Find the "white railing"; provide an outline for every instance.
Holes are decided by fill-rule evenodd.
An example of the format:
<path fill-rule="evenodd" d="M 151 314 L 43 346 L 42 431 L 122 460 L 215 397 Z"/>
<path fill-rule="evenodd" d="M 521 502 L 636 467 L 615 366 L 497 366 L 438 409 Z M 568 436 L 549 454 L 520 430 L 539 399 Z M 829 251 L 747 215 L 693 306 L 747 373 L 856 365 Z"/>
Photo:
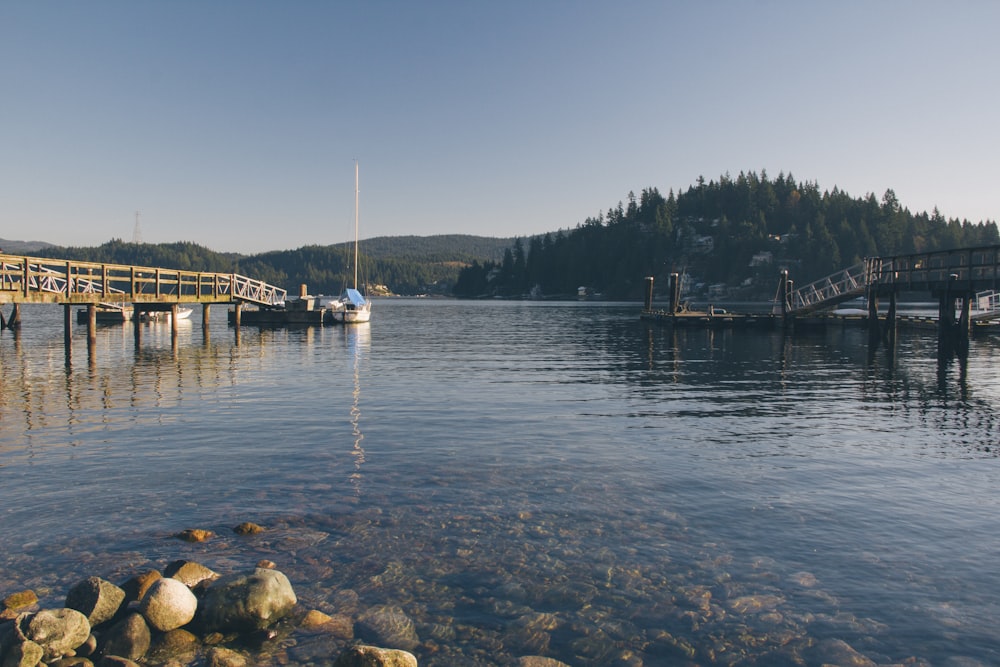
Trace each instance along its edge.
<path fill-rule="evenodd" d="M 792 292 L 790 304 L 790 309 L 796 311 L 817 309 L 827 304 L 832 304 L 850 299 L 863 294 L 868 283 L 869 274 L 871 270 L 867 262 L 863 262 L 843 270 L 797 289 Z"/>
<path fill-rule="evenodd" d="M 168 301 L 185 302 L 244 301 L 267 306 L 277 305 L 285 300 L 288 291 L 239 274 L 196 272 L 122 265 L 100 264 L 24 257 L 0 256 L 0 292 L 16 293 L 20 300 L 60 301 L 59 296 L 64 297 L 66 301 L 86 303 L 99 299 L 102 306 L 121 310 L 129 302 Z"/>

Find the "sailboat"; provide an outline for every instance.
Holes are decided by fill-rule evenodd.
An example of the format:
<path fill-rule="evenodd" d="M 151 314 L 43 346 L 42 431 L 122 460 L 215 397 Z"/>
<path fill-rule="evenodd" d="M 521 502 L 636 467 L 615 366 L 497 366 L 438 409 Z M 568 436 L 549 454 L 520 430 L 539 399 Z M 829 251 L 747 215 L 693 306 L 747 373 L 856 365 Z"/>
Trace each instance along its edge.
<path fill-rule="evenodd" d="M 334 320 L 345 324 L 369 322 L 371 314 L 371 302 L 358 290 L 359 230 L 359 168 L 356 160 L 355 165 L 355 212 L 354 279 L 353 286 L 345 289 L 338 300 L 338 307 L 333 312 Z"/>

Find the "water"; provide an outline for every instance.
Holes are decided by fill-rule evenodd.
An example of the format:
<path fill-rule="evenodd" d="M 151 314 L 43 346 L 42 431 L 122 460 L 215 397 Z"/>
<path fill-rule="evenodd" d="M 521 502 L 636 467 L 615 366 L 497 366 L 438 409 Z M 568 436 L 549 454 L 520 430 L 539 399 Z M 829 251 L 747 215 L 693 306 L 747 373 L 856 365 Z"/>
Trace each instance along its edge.
<path fill-rule="evenodd" d="M 25 308 L 23 332 L 0 335 L 0 596 L 32 587 L 46 606 L 61 606 L 67 588 L 90 574 L 116 581 L 180 558 L 193 558 L 220 572 L 239 571 L 267 558 L 290 577 L 303 607 L 357 619 L 386 604 L 413 619 L 419 639 L 413 650 L 422 665 L 507 665 L 526 655 L 545 655 L 572 665 L 787 665 L 854 664 L 862 655 L 878 663 L 1000 664 L 1000 593 L 997 435 L 1000 400 L 1000 345 L 996 339 L 974 339 L 967 362 L 937 362 L 933 333 L 903 331 L 894 359 L 881 350 L 869 360 L 864 330 L 850 328 L 792 337 L 763 332 L 677 332 L 638 322 L 636 305 L 381 300 L 371 326 L 290 330 L 229 329 L 218 306 L 206 341 L 196 312 L 172 342 L 168 324 L 144 324 L 138 352 L 130 326 L 101 327 L 92 354 L 78 325 L 69 361 L 64 351 L 59 307 Z M 292 631 L 259 648 L 261 663 L 328 664 L 344 640 Z M 184 528 L 206 528 L 216 537 L 190 545 L 172 537 Z M 269 529 L 257 537 L 238 537 L 231 527 L 252 520 Z"/>

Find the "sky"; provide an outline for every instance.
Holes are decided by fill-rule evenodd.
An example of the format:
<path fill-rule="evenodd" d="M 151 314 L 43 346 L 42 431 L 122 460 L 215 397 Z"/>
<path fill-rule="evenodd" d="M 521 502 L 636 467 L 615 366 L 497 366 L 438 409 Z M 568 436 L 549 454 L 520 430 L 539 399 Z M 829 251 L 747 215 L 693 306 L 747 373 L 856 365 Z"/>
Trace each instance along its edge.
<path fill-rule="evenodd" d="M 1000 157 L 1000 2 L 844 1 L 837 2 L 592 0 L 321 1 L 317 0 L 0 0 L 0 238 L 92 247 L 115 238 L 155 243 L 190 241 L 218 251 L 253 253 L 351 241 L 354 234 L 354 163 L 360 163 L 360 237 L 453 234 L 513 237 L 573 228 L 647 188 L 685 190 L 698 180 L 748 172 L 786 174 L 858 197 L 893 189 L 903 207 L 976 222 L 1000 219 L 997 161 Z"/>

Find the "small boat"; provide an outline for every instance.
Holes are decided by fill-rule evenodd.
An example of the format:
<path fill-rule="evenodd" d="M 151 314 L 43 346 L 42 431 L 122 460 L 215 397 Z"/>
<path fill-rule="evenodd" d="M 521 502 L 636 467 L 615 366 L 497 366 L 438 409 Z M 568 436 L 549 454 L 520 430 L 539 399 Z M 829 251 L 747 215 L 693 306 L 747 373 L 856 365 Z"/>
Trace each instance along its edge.
<path fill-rule="evenodd" d="M 153 322 L 169 321 L 171 317 L 171 311 L 146 311 L 141 314 L 142 321 Z M 177 308 L 177 320 L 184 320 L 189 318 L 193 311 L 191 308 Z"/>
<path fill-rule="evenodd" d="M 334 308 L 332 314 L 335 322 L 347 324 L 369 322 L 371 314 L 371 302 L 358 290 L 359 228 L 359 174 L 358 163 L 355 162 L 355 234 L 354 257 L 354 280 L 353 287 L 349 287 L 344 290 L 338 300 L 338 307 Z"/>

